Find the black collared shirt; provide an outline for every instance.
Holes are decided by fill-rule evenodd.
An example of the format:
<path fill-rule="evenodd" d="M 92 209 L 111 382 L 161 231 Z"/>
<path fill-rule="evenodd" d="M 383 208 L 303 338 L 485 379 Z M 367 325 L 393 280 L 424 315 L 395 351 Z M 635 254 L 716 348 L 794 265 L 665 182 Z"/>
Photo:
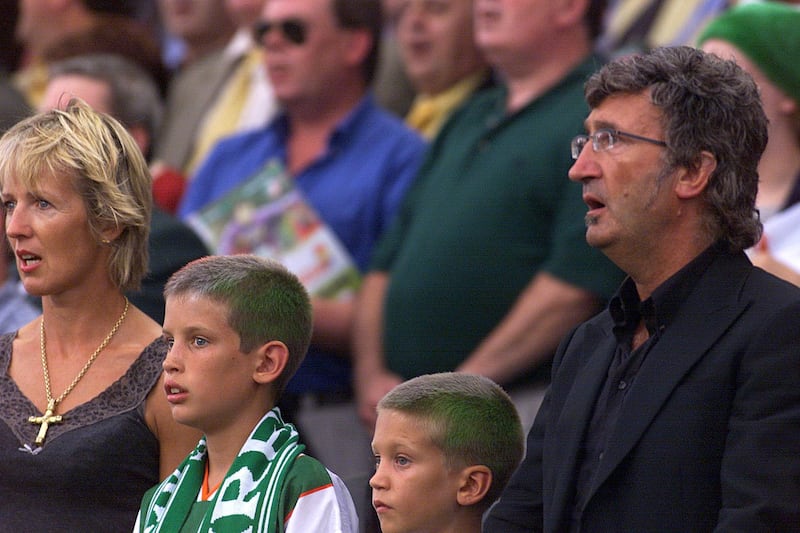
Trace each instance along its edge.
<path fill-rule="evenodd" d="M 613 332 L 617 342 L 614 356 L 609 367 L 605 383 L 596 401 L 592 418 L 583 442 L 575 493 L 572 530 L 577 531 L 581 511 L 584 507 L 595 476 L 610 438 L 619 422 L 619 416 L 629 391 L 648 354 L 678 313 L 680 306 L 694 289 L 698 281 L 715 257 L 721 253 L 724 244 L 720 243 L 711 246 L 657 288 L 649 298 L 641 302 L 634 281 L 628 277 L 609 303 L 609 311 L 614 321 Z M 648 339 L 636 349 L 632 349 L 633 336 L 640 322 L 644 323 L 649 335 Z"/>

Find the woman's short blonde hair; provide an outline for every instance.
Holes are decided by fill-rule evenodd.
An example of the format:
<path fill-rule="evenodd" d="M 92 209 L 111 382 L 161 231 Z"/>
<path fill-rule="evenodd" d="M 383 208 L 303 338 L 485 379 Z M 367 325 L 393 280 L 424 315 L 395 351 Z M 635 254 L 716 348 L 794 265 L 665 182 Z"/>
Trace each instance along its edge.
<path fill-rule="evenodd" d="M 43 181 L 58 176 L 71 176 L 76 190 L 84 200 L 91 232 L 102 242 L 102 232 L 111 228 L 120 229 L 120 235 L 109 244 L 112 248 L 108 267 L 111 280 L 123 291 L 136 290 L 147 272 L 148 262 L 148 242 L 152 205 L 152 180 L 147 164 L 136 143 L 124 127 L 112 117 L 92 110 L 86 103 L 78 99 L 71 99 L 63 109 L 55 109 L 29 117 L 8 130 L 0 139 L 0 188 L 11 175 L 29 190 L 36 191 Z"/>

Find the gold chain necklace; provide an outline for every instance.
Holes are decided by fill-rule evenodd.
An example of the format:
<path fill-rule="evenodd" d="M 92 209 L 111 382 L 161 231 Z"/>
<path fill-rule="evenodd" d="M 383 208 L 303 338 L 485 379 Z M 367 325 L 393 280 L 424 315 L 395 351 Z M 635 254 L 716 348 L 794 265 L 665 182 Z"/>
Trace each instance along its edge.
<path fill-rule="evenodd" d="M 121 315 L 103 341 L 93 353 L 79 373 L 58 398 L 53 399 L 47 361 L 44 326 L 44 319 L 43 315 L 40 325 L 40 337 L 41 359 L 47 403 L 46 412 L 41 416 L 32 416 L 28 418 L 28 422 L 41 425 L 34 443 L 40 446 L 44 441 L 49 425 L 62 422 L 62 415 L 55 415 L 56 407 L 75 387 L 88 371 L 101 352 L 109 343 L 126 317 L 130 303 L 125 297 L 125 305 Z"/>

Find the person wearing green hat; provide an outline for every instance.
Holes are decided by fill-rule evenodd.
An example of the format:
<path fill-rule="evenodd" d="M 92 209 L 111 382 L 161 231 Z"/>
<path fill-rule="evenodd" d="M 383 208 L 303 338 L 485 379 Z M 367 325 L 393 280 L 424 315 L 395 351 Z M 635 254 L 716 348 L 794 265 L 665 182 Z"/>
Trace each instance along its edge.
<path fill-rule="evenodd" d="M 800 285 L 800 207 L 800 61 L 800 8 L 786 3 L 765 1 L 742 4 L 730 9 L 709 23 L 698 38 L 698 44 L 702 49 L 727 59 L 734 59 L 758 84 L 765 112 L 769 120 L 769 140 L 758 167 L 760 180 L 756 205 L 765 224 L 763 238 L 751 252 L 751 259 L 757 265 L 795 284 Z"/>

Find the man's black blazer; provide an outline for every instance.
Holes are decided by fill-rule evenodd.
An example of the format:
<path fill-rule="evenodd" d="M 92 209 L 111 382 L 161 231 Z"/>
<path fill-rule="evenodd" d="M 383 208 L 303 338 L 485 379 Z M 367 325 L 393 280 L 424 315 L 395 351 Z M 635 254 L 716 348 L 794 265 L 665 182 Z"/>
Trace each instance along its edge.
<path fill-rule="evenodd" d="M 718 255 L 647 356 L 625 400 L 617 426 L 611 429 L 611 443 L 603 455 L 586 507 L 580 510 L 580 524 L 573 531 L 600 532 L 761 532 L 800 531 L 800 290 L 752 266 L 744 253 Z M 615 349 L 611 315 L 607 310 L 577 328 L 564 339 L 554 359 L 551 387 L 527 439 L 527 456 L 483 524 L 485 533 L 569 532 L 580 447 Z"/>

